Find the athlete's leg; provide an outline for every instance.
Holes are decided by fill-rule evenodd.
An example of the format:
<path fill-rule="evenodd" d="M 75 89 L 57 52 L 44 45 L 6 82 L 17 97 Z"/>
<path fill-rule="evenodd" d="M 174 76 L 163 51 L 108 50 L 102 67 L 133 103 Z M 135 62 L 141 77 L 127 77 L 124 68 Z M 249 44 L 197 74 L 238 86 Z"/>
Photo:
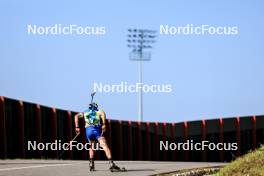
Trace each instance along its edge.
<path fill-rule="evenodd" d="M 96 141 L 90 141 L 90 146 L 89 153 L 89 157 L 90 159 L 94 159 L 95 150 L 94 149 L 96 143 L 94 142 Z"/>
<path fill-rule="evenodd" d="M 107 144 L 105 137 L 102 136 L 102 134 L 101 127 L 99 126 L 94 129 L 96 129 L 95 132 L 96 132 L 95 134 L 96 138 L 99 143 L 100 147 L 102 147 L 102 149 L 103 149 L 105 153 L 107 158 L 108 158 L 110 166 L 110 168 L 109 168 L 111 171 L 116 170 L 120 170 L 120 168 L 114 163 L 112 159 L 112 155 L 110 150 Z"/>
<path fill-rule="evenodd" d="M 90 164 L 89 162 L 90 171 L 94 171 L 94 155 L 95 151 L 92 149 L 94 149 L 93 145 L 95 145 L 95 142 L 93 138 L 94 138 L 94 133 L 93 135 L 94 128 L 92 127 L 87 127 L 86 130 L 86 137 L 88 142 L 89 140 L 90 145 L 89 152 L 89 156 Z"/>
<path fill-rule="evenodd" d="M 98 141 L 100 145 L 103 149 L 105 153 L 107 158 L 110 160 L 112 159 L 112 155 L 110 150 L 107 144 L 105 137 L 100 137 L 98 140 Z"/>
<path fill-rule="evenodd" d="M 114 163 L 112 159 L 112 155 L 110 150 L 108 146 L 105 138 L 104 137 L 100 137 L 99 139 L 98 137 L 98 141 L 100 145 L 103 149 L 109 161 L 110 167 L 109 169 L 112 171 L 115 170 L 120 170 L 120 168 Z"/>
<path fill-rule="evenodd" d="M 89 162 L 90 171 L 94 171 L 95 167 L 94 166 L 94 158 L 95 150 L 93 150 L 93 145 L 95 145 L 95 141 L 90 141 L 89 155 L 90 163 Z"/>

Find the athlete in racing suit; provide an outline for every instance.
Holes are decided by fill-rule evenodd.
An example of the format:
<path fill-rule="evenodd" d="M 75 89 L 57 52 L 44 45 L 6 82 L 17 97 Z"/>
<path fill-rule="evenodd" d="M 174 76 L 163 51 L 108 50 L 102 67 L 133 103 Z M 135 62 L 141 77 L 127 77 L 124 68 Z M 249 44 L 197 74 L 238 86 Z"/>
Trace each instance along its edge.
<path fill-rule="evenodd" d="M 91 146 L 95 145 L 95 142 L 99 142 L 100 146 L 104 151 L 109 161 L 110 166 L 110 170 L 117 169 L 121 169 L 113 162 L 111 152 L 106 142 L 106 140 L 103 134 L 106 130 L 106 116 L 105 112 L 101 109 L 99 111 L 98 106 L 96 103 L 91 103 L 90 105 L 89 103 L 89 108 L 83 112 L 75 115 L 75 130 L 78 135 L 80 132 L 79 122 L 79 118 L 84 118 L 85 124 L 85 131 L 87 140 L 90 142 Z M 92 146 L 89 150 L 90 164 L 89 163 L 90 169 L 90 171 L 94 171 L 94 155 L 95 151 L 93 147 Z"/>

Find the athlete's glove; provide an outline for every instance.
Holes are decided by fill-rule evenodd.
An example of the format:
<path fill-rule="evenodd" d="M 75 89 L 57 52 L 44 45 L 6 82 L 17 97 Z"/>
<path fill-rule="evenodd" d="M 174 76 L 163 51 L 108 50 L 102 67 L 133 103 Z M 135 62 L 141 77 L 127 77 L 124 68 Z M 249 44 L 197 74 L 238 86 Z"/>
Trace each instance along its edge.
<path fill-rule="evenodd" d="M 75 129 L 76 134 L 80 134 L 80 129 L 81 128 L 77 127 Z"/>

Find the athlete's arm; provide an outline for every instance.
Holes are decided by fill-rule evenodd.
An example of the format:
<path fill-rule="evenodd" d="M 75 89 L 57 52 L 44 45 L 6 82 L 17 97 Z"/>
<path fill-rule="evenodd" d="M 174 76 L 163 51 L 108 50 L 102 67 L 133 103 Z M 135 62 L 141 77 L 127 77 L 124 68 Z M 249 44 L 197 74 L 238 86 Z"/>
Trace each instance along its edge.
<path fill-rule="evenodd" d="M 82 118 L 83 116 L 83 114 L 81 113 L 79 113 L 75 115 L 75 128 L 76 134 L 79 134 L 80 132 L 79 122 L 79 118 Z"/>
<path fill-rule="evenodd" d="M 105 132 L 106 130 L 106 115 L 104 111 L 102 110 L 100 110 L 101 114 L 100 116 L 102 121 L 102 132 Z"/>

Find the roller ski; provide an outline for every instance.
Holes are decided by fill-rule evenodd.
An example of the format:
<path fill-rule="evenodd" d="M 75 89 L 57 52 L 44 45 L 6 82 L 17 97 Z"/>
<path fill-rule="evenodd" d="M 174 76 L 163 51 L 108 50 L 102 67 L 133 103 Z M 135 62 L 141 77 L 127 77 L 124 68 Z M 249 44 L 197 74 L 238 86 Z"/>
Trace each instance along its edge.
<path fill-rule="evenodd" d="M 121 168 L 116 165 L 113 161 L 110 161 L 110 166 L 109 170 L 112 172 L 124 172 L 127 170 L 123 167 Z"/>
<path fill-rule="evenodd" d="M 89 167 L 90 172 L 91 171 L 95 171 L 94 162 L 93 160 L 90 160 Z"/>

